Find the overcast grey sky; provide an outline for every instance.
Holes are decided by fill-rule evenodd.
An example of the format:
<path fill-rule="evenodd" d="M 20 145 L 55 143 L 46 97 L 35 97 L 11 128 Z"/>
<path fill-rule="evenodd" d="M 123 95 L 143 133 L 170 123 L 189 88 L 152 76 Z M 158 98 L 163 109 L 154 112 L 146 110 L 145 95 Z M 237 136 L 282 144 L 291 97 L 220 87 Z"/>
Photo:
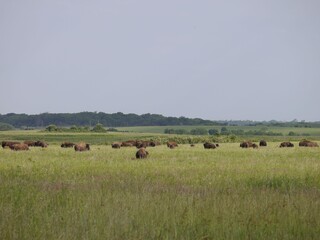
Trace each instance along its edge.
<path fill-rule="evenodd" d="M 200 1 L 180 0 L 163 0 L 159 1 L 137 0 L 0 0 L 0 113 L 26 113 L 30 114 L 47 112 L 56 113 L 91 111 L 135 113 L 158 113 L 167 116 L 182 116 L 221 120 L 228 119 L 273 120 L 302 120 L 313 121 L 320 120 L 320 88 L 320 0 L 236 0 L 224 1 L 204 0 Z"/>

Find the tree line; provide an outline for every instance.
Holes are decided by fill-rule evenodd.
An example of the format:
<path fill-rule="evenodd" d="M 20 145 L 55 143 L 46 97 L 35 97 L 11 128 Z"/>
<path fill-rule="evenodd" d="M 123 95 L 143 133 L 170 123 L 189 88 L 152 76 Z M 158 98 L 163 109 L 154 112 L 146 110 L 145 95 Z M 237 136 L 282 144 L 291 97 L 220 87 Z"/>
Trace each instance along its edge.
<path fill-rule="evenodd" d="M 181 125 L 222 125 L 222 123 L 218 123 L 214 121 L 200 119 L 200 118 L 172 117 L 167 117 L 157 114 L 150 114 L 150 113 L 139 115 L 131 113 L 129 114 L 125 114 L 120 112 L 111 114 L 100 112 L 81 112 L 79 113 L 45 113 L 32 115 L 11 113 L 3 115 L 0 114 L 0 123 L 10 124 L 16 128 L 44 128 L 49 125 L 64 126 L 87 126 L 91 128 L 97 124 L 101 124 L 106 127 L 115 127 L 138 126 L 158 126 Z"/>
<path fill-rule="evenodd" d="M 158 114 L 150 114 L 150 113 L 139 115 L 133 113 L 125 114 L 121 112 L 114 113 L 94 112 L 81 112 L 79 113 L 44 113 L 32 115 L 11 113 L 7 114 L 0 114 L 0 129 L 7 130 L 14 128 L 30 129 L 31 128 L 44 128 L 52 124 L 60 127 L 79 126 L 91 128 L 97 124 L 101 124 L 105 127 L 109 128 L 116 127 L 139 126 L 159 126 L 200 125 L 231 126 L 259 126 L 263 127 L 266 126 L 291 127 L 320 128 L 320 122 L 310 122 L 293 120 L 289 122 L 282 122 L 273 120 L 269 121 L 232 120 L 216 121 L 206 120 L 199 118 L 173 117 L 168 117 Z M 178 132 L 184 130 L 175 130 L 180 134 L 186 134 Z M 238 135 L 243 135 L 240 133 L 235 133 Z M 194 134 L 198 136 L 202 134 Z"/>

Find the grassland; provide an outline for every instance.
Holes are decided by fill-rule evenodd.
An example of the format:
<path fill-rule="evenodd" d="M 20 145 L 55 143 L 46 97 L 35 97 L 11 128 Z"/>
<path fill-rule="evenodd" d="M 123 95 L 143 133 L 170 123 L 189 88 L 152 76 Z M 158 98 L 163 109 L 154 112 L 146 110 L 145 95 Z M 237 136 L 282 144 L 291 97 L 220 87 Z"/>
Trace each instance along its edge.
<path fill-rule="evenodd" d="M 320 128 L 314 128 L 292 127 L 276 127 L 254 126 L 225 126 L 230 130 L 237 130 L 242 129 L 240 130 L 247 131 L 251 130 L 253 131 L 257 131 L 261 129 L 265 129 L 265 130 L 277 133 L 281 133 L 286 136 L 292 131 L 293 132 L 301 135 L 320 136 Z M 220 130 L 223 126 L 143 126 L 139 127 L 122 127 L 116 128 L 122 131 L 134 132 L 139 133 L 164 133 L 165 128 L 166 129 L 181 129 L 189 131 L 196 128 L 200 128 L 208 130 L 211 129 L 216 129 Z"/>
<path fill-rule="evenodd" d="M 270 142 L 267 148 L 251 149 L 240 149 L 238 143 L 223 143 L 217 150 L 204 150 L 200 143 L 193 148 L 186 144 L 172 150 L 163 145 L 148 149 L 150 157 L 144 160 L 133 159 L 136 149 L 132 148 L 113 149 L 108 145 L 92 145 L 90 152 L 77 153 L 72 149 L 61 149 L 58 144 L 63 137 L 55 134 L 51 137 L 35 132 L 30 136 L 30 132 L 11 132 L 0 134 L 0 139 L 24 139 L 29 136 L 50 140 L 47 149 L 33 148 L 27 152 L 15 152 L 8 149 L 0 149 L 0 239 L 319 239 L 320 232 L 320 148 L 278 148 L 279 142 Z M 137 137 L 145 137 L 146 135 L 127 135 L 127 133 L 118 133 L 105 138 L 122 139 Z M 102 136 L 98 135 L 72 136 L 77 140 L 93 140 Z"/>

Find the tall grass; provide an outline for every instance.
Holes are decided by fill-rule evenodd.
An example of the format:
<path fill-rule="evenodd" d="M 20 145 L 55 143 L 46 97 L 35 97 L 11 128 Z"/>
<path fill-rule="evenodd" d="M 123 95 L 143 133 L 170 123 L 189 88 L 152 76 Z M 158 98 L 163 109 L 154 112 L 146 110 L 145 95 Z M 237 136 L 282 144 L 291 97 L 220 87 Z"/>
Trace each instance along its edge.
<path fill-rule="evenodd" d="M 134 160 L 135 148 L 113 149 L 109 146 L 93 146 L 90 152 L 77 153 L 72 149 L 62 149 L 55 145 L 51 145 L 46 149 L 33 148 L 28 152 L 15 152 L 8 149 L 0 149 L 0 239 L 317 239 L 320 234 L 320 153 L 319 148 L 278 148 L 279 143 L 270 143 L 267 148 L 251 149 L 242 149 L 235 143 L 227 143 L 214 150 L 206 150 L 199 144 L 192 148 L 185 144 L 173 150 L 163 146 L 148 149 L 150 157 L 144 160 Z"/>

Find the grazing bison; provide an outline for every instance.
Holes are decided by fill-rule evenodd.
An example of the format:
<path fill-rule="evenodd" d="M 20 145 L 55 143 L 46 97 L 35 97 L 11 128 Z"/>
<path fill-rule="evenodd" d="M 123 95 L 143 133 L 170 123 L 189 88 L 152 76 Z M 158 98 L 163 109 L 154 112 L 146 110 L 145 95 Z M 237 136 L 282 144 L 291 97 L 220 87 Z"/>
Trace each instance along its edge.
<path fill-rule="evenodd" d="M 45 148 L 49 145 L 48 144 L 42 141 L 36 141 L 34 146 L 39 147 Z"/>
<path fill-rule="evenodd" d="M 11 150 L 18 151 L 24 151 L 29 150 L 29 148 L 27 144 L 21 143 L 16 144 L 10 145 Z"/>
<path fill-rule="evenodd" d="M 293 146 L 295 145 L 290 142 L 282 142 L 279 147 L 281 148 L 284 147 L 295 147 Z"/>
<path fill-rule="evenodd" d="M 76 144 L 69 142 L 65 142 L 61 144 L 61 148 L 71 148 Z"/>
<path fill-rule="evenodd" d="M 216 147 L 216 145 L 215 144 L 206 142 L 206 143 L 203 144 L 204 148 L 207 149 L 215 149 Z"/>
<path fill-rule="evenodd" d="M 123 142 L 121 143 L 121 147 L 130 147 L 135 146 L 135 144 L 131 142 L 127 141 L 128 142 Z"/>
<path fill-rule="evenodd" d="M 145 148 L 140 148 L 136 153 L 136 158 L 138 159 L 147 158 L 147 157 L 149 154 L 146 150 Z"/>
<path fill-rule="evenodd" d="M 267 146 L 267 142 L 264 140 L 260 140 L 259 145 L 260 147 L 265 146 Z"/>
<path fill-rule="evenodd" d="M 2 147 L 5 148 L 7 147 L 12 148 L 10 146 L 14 145 L 15 144 L 20 144 L 20 142 L 12 141 L 3 141 L 2 143 Z"/>
<path fill-rule="evenodd" d="M 113 147 L 111 148 L 120 149 L 121 147 L 121 143 L 115 142 L 114 143 L 113 142 L 111 146 Z"/>
<path fill-rule="evenodd" d="M 190 144 L 190 147 L 195 147 L 195 145 L 194 144 Z"/>
<path fill-rule="evenodd" d="M 258 145 L 254 143 L 252 144 L 252 148 L 257 149 L 258 147 Z"/>
<path fill-rule="evenodd" d="M 26 144 L 30 147 L 33 146 L 31 147 L 35 146 L 36 142 L 34 141 L 25 141 L 22 143 Z"/>
<path fill-rule="evenodd" d="M 150 147 L 154 147 L 160 145 L 160 142 L 156 141 L 150 141 L 149 144 Z"/>
<path fill-rule="evenodd" d="M 139 149 L 140 148 L 147 148 L 145 147 L 149 146 L 147 142 L 140 142 L 142 143 L 139 143 L 135 146 Z"/>
<path fill-rule="evenodd" d="M 249 141 L 245 142 L 240 143 L 240 147 L 244 148 L 248 148 L 252 147 L 253 143 Z"/>
<path fill-rule="evenodd" d="M 176 142 L 170 141 L 172 142 L 167 142 L 167 147 L 172 148 L 178 147 L 178 144 Z"/>
<path fill-rule="evenodd" d="M 79 152 L 83 151 L 87 151 L 90 150 L 90 145 L 86 143 L 78 143 L 80 144 L 76 144 L 74 147 L 75 151 L 81 151 Z"/>
<path fill-rule="evenodd" d="M 316 142 L 312 142 L 307 140 L 302 140 L 304 141 L 300 141 L 299 144 L 300 147 L 319 147 L 319 146 Z"/>

